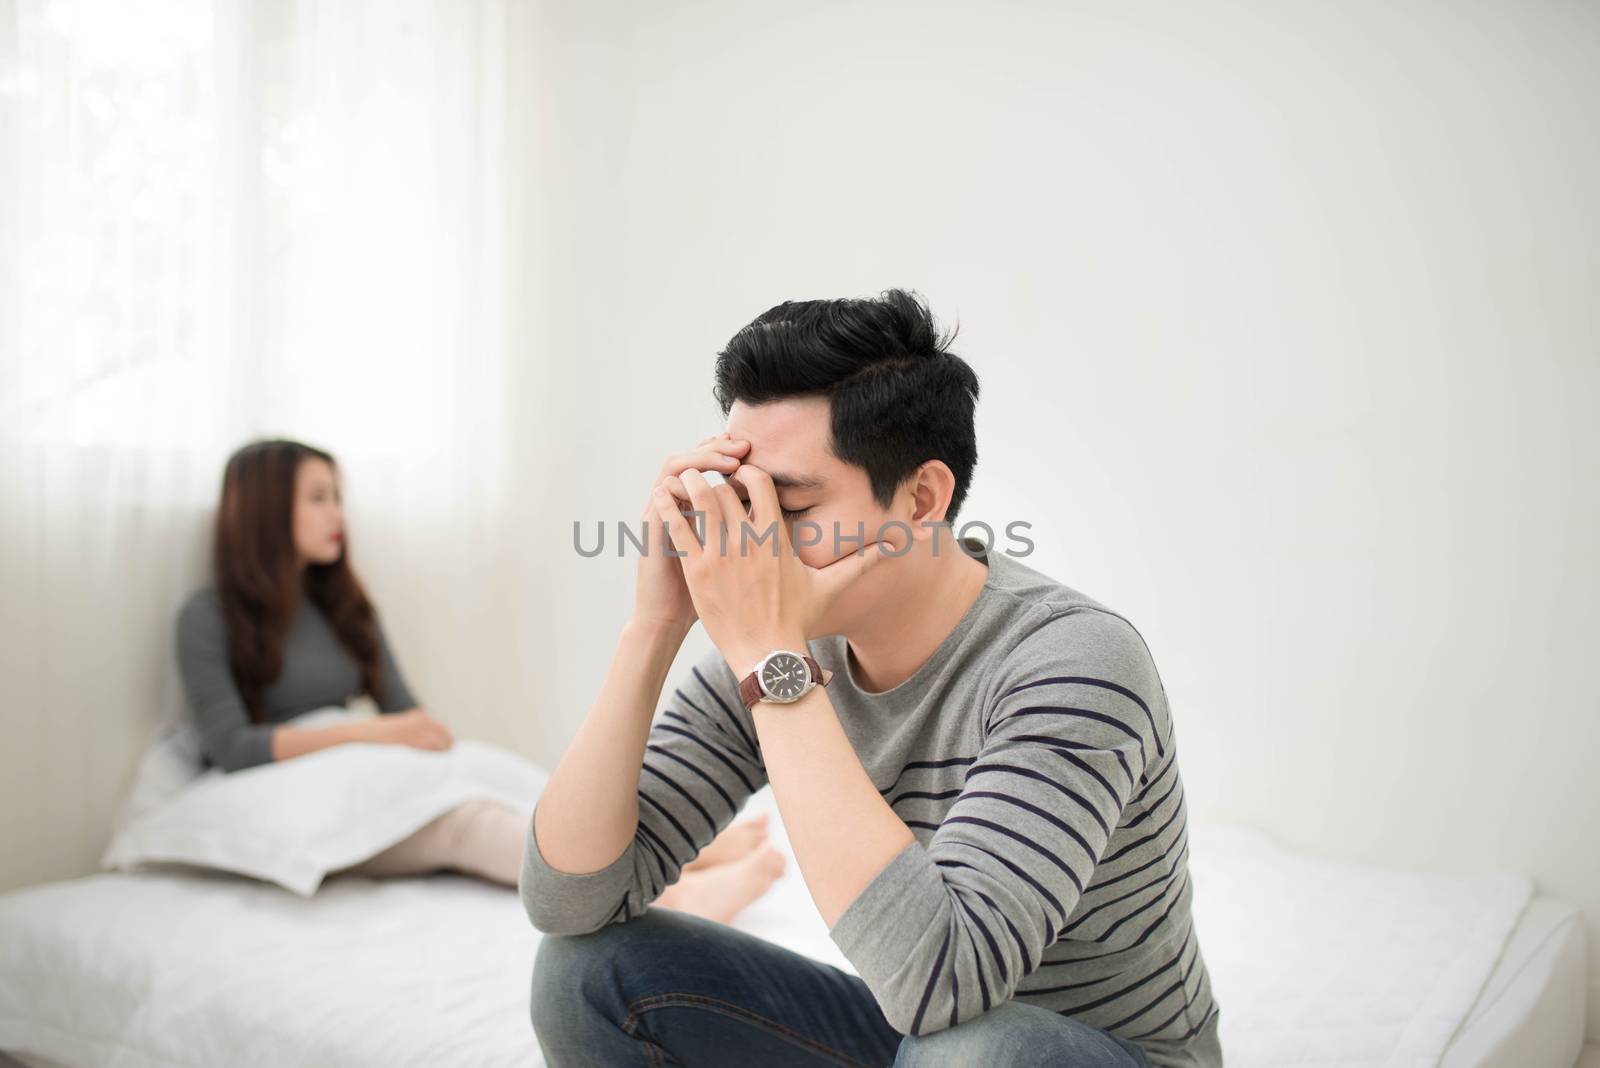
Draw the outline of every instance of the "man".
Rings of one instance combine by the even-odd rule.
[[[877,299],[782,303],[737,333],[717,359],[715,393],[727,419],[726,432],[667,462],[643,515],[659,535],[640,556],[635,606],[597,700],[537,802],[519,888],[531,922],[544,933],[532,981],[532,1024],[549,1065],[1221,1065],[1218,1008],[1190,914],[1185,808],[1166,693],[1141,635],[1117,612],[975,539],[957,543],[951,532],[976,462],[973,414],[979,383],[915,295],[892,289]],[[769,782],[811,897],[856,976],[702,918],[647,907],[760,787]],[[649,721],[676,652],[697,617],[717,647],[675,685],[661,719]]]

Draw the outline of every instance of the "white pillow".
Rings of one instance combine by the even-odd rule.
[[[131,788],[122,803],[113,825],[113,839],[134,821],[174,797],[205,770],[199,734],[190,720],[185,716],[161,724],[154,730],[142,756]]]
[[[233,772],[202,768],[192,726],[165,724],[147,750],[100,867],[132,871],[153,864],[179,864],[240,874],[275,883],[303,896],[311,896],[328,873],[359,863],[391,846],[462,802],[479,798],[499,801],[531,818],[534,804],[550,775],[514,752],[487,743],[457,739],[449,750],[437,751],[384,743],[349,743]],[[293,718],[297,726],[321,725],[363,718],[367,715],[336,707]]]

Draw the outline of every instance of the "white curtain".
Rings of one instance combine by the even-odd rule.
[[[292,436],[332,450],[343,466],[354,557],[375,597],[414,689],[468,732],[505,736],[508,652],[528,636],[497,616],[518,594],[518,577],[476,565],[500,557],[518,522],[508,462],[529,436],[507,417],[537,371],[511,363],[508,196],[505,0],[364,0],[356,2],[0,0],[0,600],[0,678],[4,679],[0,809],[6,822],[0,887],[88,871],[149,726],[180,709],[170,642],[172,616],[185,593],[204,581],[208,526],[226,455],[254,436]]]

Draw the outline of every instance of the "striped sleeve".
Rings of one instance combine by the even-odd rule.
[[[550,866],[539,850],[530,820],[519,885],[521,899],[533,925],[542,932],[557,934],[585,933],[634,918],[681,876],[682,868],[731,823],[748,798],[768,782],[753,722],[737,695],[737,682],[719,651],[713,648],[696,662],[673,686],[650,730],[638,781],[639,818],[635,835],[621,855],[605,868],[589,873],[564,873]]]
[[[958,795],[926,846],[913,842],[893,858],[842,914],[829,934],[867,983],[891,1024],[902,1034],[923,1035],[958,1025],[1009,999],[1063,929],[1149,765],[1157,762],[1167,732],[1158,729],[1150,702],[1162,687],[1142,637],[1122,618],[1098,610],[1049,615],[1006,657],[991,706],[969,714],[983,717],[983,740]]]

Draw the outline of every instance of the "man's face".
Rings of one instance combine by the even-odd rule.
[[[903,490],[887,510],[873,498],[866,470],[842,461],[831,453],[830,402],[824,397],[799,397],[753,406],[736,401],[731,407],[726,428],[732,438],[751,442],[743,461],[765,470],[773,479],[785,526],[798,557],[809,566],[822,568],[879,537],[880,528],[893,518],[908,521],[912,512],[911,493]],[[830,606],[814,637],[847,631],[852,621],[861,618],[893,590],[898,575],[893,556],[847,588]],[[882,534],[897,550],[906,548],[906,529],[891,527]],[[749,551],[772,552],[770,540]],[[864,541],[843,540],[863,533]]]

